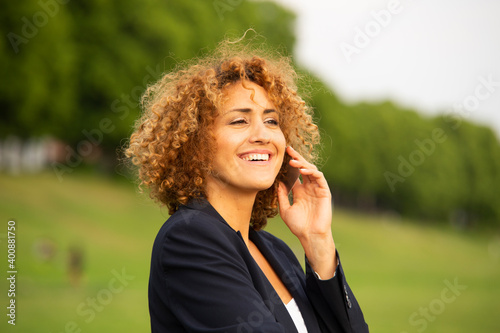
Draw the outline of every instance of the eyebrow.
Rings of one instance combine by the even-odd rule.
[[[253,110],[249,108],[237,108],[229,111],[228,113],[231,112],[236,112],[249,113]],[[265,109],[264,112],[264,114],[273,113],[275,113],[278,112],[274,109]]]

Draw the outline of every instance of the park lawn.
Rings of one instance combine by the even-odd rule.
[[[0,174],[0,239],[2,243],[2,278],[0,284],[3,314],[0,328],[1,332],[104,332],[108,331],[149,332],[147,286],[151,246],[158,229],[168,217],[167,210],[158,208],[145,194],[138,194],[135,186],[126,181],[74,173],[65,176],[60,182],[54,174],[11,176]],[[445,225],[422,224],[392,216],[372,216],[336,209],[333,224],[334,235],[346,276],[363,310],[371,332],[500,332],[500,236],[499,232],[457,231]],[[7,324],[6,311],[8,286],[5,278],[7,257],[7,221],[16,220],[16,327]],[[71,246],[77,246],[84,255],[84,272],[79,286],[73,286],[68,276],[68,253]],[[266,229],[285,240],[303,262],[303,255],[300,246],[280,219],[270,220]],[[40,244],[52,244],[53,256],[49,259],[42,259],[39,248]]]

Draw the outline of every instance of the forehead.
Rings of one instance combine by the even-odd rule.
[[[248,81],[243,82],[239,81],[224,88],[222,92],[223,96],[220,111],[223,114],[235,109],[245,109],[256,110],[265,109],[263,110],[275,109],[274,105],[270,99],[265,89],[255,83]]]

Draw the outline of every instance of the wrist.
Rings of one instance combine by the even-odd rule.
[[[338,258],[338,257],[335,258],[334,273],[332,278],[336,276],[338,268],[338,263],[339,265]],[[322,278],[318,272],[314,271],[314,273],[316,276],[318,280],[328,280],[323,278]]]
[[[312,269],[324,279],[328,279],[334,276],[337,265],[335,244],[331,235],[329,237],[325,236],[319,237],[305,238],[300,241],[304,249],[305,254]]]
[[[298,238],[302,246],[306,252],[310,249],[312,250],[317,248],[319,249],[323,248],[324,249],[328,249],[332,247],[335,248],[333,237],[331,230],[329,230],[323,233],[306,234]],[[318,253],[314,253],[316,254],[321,255]]]

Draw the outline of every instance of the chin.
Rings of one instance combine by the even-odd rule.
[[[255,188],[259,191],[263,191],[267,190],[272,187],[272,186],[274,182],[273,180],[273,182],[269,182],[263,183],[260,184],[255,186]]]
[[[247,175],[247,176],[241,185],[245,184],[244,188],[245,187],[250,190],[259,191],[264,191],[272,187],[275,181],[276,177],[264,177],[266,178],[256,176],[254,177],[247,177],[250,175]]]

